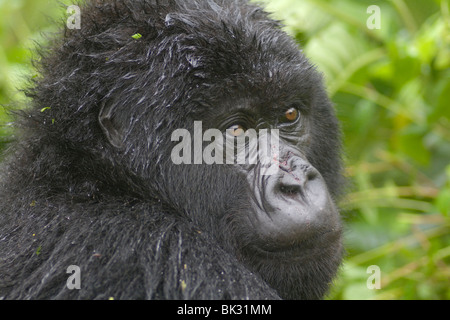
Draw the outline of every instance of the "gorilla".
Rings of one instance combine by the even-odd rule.
[[[321,299],[326,295],[339,269],[343,254],[341,217],[336,204],[343,192],[340,128],[320,75],[291,38],[282,29],[282,25],[257,5],[241,0],[92,0],[81,3],[81,30],[64,25],[48,47],[40,47],[34,64],[39,75],[31,80],[26,92],[30,106],[15,114],[16,131],[14,141],[5,152],[0,174],[0,298],[6,299]],[[197,159],[175,163],[173,154],[189,159],[199,149],[195,127],[201,122],[200,149],[219,138],[233,142],[250,130],[266,130],[268,137],[278,136],[278,148],[271,160],[278,170],[272,174],[263,174],[268,166],[261,161],[254,163],[208,163]],[[193,141],[192,148],[177,149],[185,140]],[[180,138],[175,135],[176,129],[188,132]],[[216,133],[209,139],[205,133],[211,129]]]

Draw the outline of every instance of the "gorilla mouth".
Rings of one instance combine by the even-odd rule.
[[[328,230],[318,234],[306,240],[300,241],[294,241],[289,245],[282,245],[272,244],[268,245],[254,244],[249,245],[244,251],[253,255],[257,255],[262,258],[271,259],[281,258],[286,259],[298,259],[304,257],[311,260],[311,256],[315,256],[324,255],[324,252],[341,247],[341,228],[335,228],[337,229]]]

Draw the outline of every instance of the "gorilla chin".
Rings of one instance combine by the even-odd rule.
[[[262,276],[261,277],[285,299],[300,299],[311,300],[320,299],[327,293],[339,267],[342,259],[343,249],[340,239],[342,234],[337,231],[332,231],[287,248],[280,249],[278,248],[273,251],[269,251],[256,246],[248,246],[242,250],[243,261],[250,268]],[[308,291],[303,289],[308,287]]]

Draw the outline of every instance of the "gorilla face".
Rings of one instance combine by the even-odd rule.
[[[236,212],[232,237],[237,239],[238,256],[253,270],[258,273],[285,298],[321,297],[324,293],[341,261],[342,253],[340,215],[329,192],[327,183],[317,168],[312,165],[308,157],[312,158],[310,149],[317,133],[311,126],[313,122],[311,118],[315,116],[315,105],[304,106],[309,101],[298,101],[290,106],[268,111],[264,108],[242,109],[229,114],[231,132],[234,136],[243,137],[249,128],[266,129],[270,132],[276,132],[277,144],[277,151],[271,153],[272,161],[267,165],[259,161],[253,165],[236,165],[231,169],[240,173],[241,177],[245,177],[246,191],[234,196],[233,204],[230,204],[229,212]],[[257,152],[250,147],[251,142],[246,140],[247,153]],[[241,202],[249,205],[237,209]],[[271,134],[263,138],[270,141]],[[247,159],[253,158],[248,154]]]

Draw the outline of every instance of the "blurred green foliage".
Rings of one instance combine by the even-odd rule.
[[[59,19],[64,13],[63,3],[69,3],[69,0],[0,0],[0,105],[9,109],[26,103],[24,96],[20,90],[25,88],[29,77],[33,75],[33,71],[30,61],[33,56],[33,51],[37,43],[46,43],[46,35],[56,31],[57,25],[54,19]],[[0,149],[4,146],[6,142],[10,141],[12,132],[9,120],[4,109],[0,107]]]
[[[284,21],[286,31],[296,38],[309,58],[324,75],[329,91],[342,124],[346,156],[347,174],[351,183],[348,195],[341,204],[346,222],[345,241],[348,255],[329,299],[450,299],[450,42],[450,0],[263,0],[276,18]],[[33,41],[46,42],[40,33],[54,30],[56,24],[45,17],[65,17],[64,9],[54,0],[0,0],[0,105],[16,101],[23,105],[27,100],[17,90],[26,84],[26,76],[34,76],[29,61]],[[377,265],[381,270],[381,289],[367,289],[367,267]],[[374,14],[366,12],[370,5],[379,5],[381,16],[381,29],[369,29],[366,22]],[[0,144],[10,139],[11,133],[7,115],[0,110]]]

